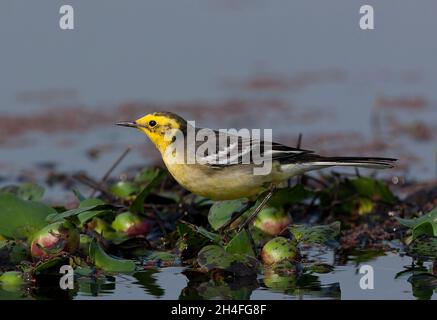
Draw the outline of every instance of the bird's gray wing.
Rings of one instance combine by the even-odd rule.
[[[302,155],[312,153],[312,151],[291,147],[281,144],[260,139],[252,138],[249,134],[245,135],[237,135],[221,131],[203,129],[205,139],[201,141],[196,141],[196,145],[197,159],[203,164],[218,168],[223,167],[241,164],[259,164],[264,161],[273,160],[285,161],[287,158],[289,162],[293,158],[298,158]]]

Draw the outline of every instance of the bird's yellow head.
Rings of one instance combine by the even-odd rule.
[[[181,117],[173,113],[167,112],[155,112],[142,117],[134,121],[128,121],[117,123],[117,125],[136,128],[148,136],[149,138],[155,145],[162,154],[169,145],[173,142],[176,136],[176,132],[180,131],[184,132],[186,129],[187,122]]]

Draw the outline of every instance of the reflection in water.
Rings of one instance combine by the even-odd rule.
[[[430,300],[434,293],[437,293],[437,277],[429,273],[423,273],[417,274],[411,276],[408,280],[411,284],[414,297],[421,300]]]
[[[82,279],[79,283],[79,289],[82,295],[86,295],[95,296],[99,296],[107,294],[110,294],[115,291],[116,287],[115,279],[112,277],[99,277],[92,279],[88,278]]]
[[[402,271],[395,275],[395,279],[400,278],[405,278],[411,285],[412,291],[412,295],[416,298],[420,300],[430,300],[435,292],[437,294],[437,259],[429,268],[425,267],[420,261],[417,265],[408,266]]]
[[[273,291],[284,293],[288,295],[298,297],[309,296],[315,298],[324,298],[341,299],[340,283],[335,283],[327,285],[322,285],[318,276],[311,274],[303,274],[299,276],[293,275],[282,275],[271,270],[270,270],[264,274],[263,283],[268,288]]]
[[[241,300],[249,300],[253,290],[259,287],[256,277],[243,277],[229,280],[219,276],[215,277],[214,275],[210,277],[204,274],[198,273],[185,272],[185,274],[189,280],[187,287],[182,290],[179,299],[183,300],[196,299],[218,299]]]
[[[15,299],[55,299],[118,298],[125,299],[131,297],[135,299],[179,299],[183,300],[210,299],[246,300],[251,299],[294,299],[360,299],[364,298],[389,299],[437,299],[437,264],[428,262],[412,264],[410,258],[397,255],[375,256],[371,258],[372,254],[363,252],[363,258],[351,256],[345,265],[338,264],[332,272],[320,274],[316,273],[287,274],[266,269],[261,277],[229,278],[215,274],[209,275],[181,268],[171,268],[149,269],[129,275],[107,276],[77,276],[73,290],[60,290],[59,285],[60,274],[51,272],[39,275],[37,281],[31,287],[19,288],[0,287],[0,300]],[[360,274],[357,273],[357,268],[364,262],[375,267],[375,290],[371,292],[359,289],[358,283]],[[394,267],[388,269],[384,267],[392,263]],[[175,287],[181,288],[179,292],[175,292]],[[386,276],[382,272],[387,271]]]
[[[349,15],[339,15],[333,20],[330,14],[319,15],[309,23],[302,12],[314,12],[308,0],[289,2],[271,2],[269,7],[254,5],[233,13],[204,6],[193,8],[177,1],[171,5],[180,7],[170,11],[161,1],[138,2],[120,10],[108,10],[109,19],[124,22],[97,29],[98,19],[85,20],[73,37],[63,37],[57,28],[44,25],[40,21],[50,21],[51,1],[28,2],[26,11],[18,1],[0,5],[1,25],[5,36],[0,67],[5,75],[12,75],[0,88],[0,146],[2,150],[0,183],[7,183],[18,178],[46,181],[49,185],[67,172],[83,170],[101,177],[127,142],[133,143],[135,152],[124,162],[126,166],[150,161],[155,152],[145,148],[141,137],[112,126],[115,121],[133,118],[156,109],[172,109],[208,127],[226,127],[275,128],[274,135],[278,142],[293,143],[298,133],[303,132],[304,146],[323,153],[380,154],[401,158],[399,179],[429,179],[435,171],[436,80],[435,56],[437,45],[424,31],[434,30],[437,20],[424,13],[436,11],[434,2],[414,6],[403,0],[396,15],[390,14],[393,0],[379,3],[385,22],[390,26],[400,15],[408,16],[413,23],[401,33],[392,28],[383,30],[374,37],[361,38],[357,28],[349,29]],[[390,256],[382,251],[336,253],[334,273],[321,275],[305,274],[298,276],[266,272],[261,279],[246,278],[227,281],[221,279],[186,275],[188,282],[180,294],[180,299],[250,299],[256,291],[276,292],[281,297],[327,298],[366,297],[355,284],[358,267],[363,264],[375,265],[376,275],[386,272],[374,293],[384,298],[436,298],[436,274],[423,267],[394,276],[405,262],[400,255]],[[0,299],[68,299],[84,297],[124,296],[131,288],[138,289],[138,298],[168,298],[176,283],[163,283],[158,275],[168,276],[172,271],[165,269],[147,270],[124,277],[78,278],[74,291],[65,291],[58,288],[59,275],[41,277],[33,289],[0,288]],[[83,1],[77,5],[91,17],[98,16],[102,1]],[[335,1],[317,12],[327,12],[341,8],[351,9],[353,5]],[[17,16],[35,26],[40,32],[28,32],[25,24],[16,24]],[[162,24],[163,16],[170,25],[159,32],[144,32]],[[49,191],[64,202],[64,190],[54,188]],[[135,25],[135,14],[148,24],[144,30]],[[276,17],[274,23],[260,23],[263,14]],[[379,48],[377,55],[362,53],[374,46]],[[336,32],[319,32],[324,25],[328,25]],[[387,296],[384,287],[391,287],[395,292]],[[122,6],[121,2],[111,1],[114,8]],[[50,163],[56,171],[42,169]],[[121,44],[114,47],[114,33]],[[66,77],[58,77],[60,65]],[[386,46],[387,38],[394,40],[390,46]],[[191,19],[198,14],[206,19]],[[186,279],[180,275],[181,288]],[[80,56],[85,47],[86,59]],[[97,160],[97,149],[103,155]]]
[[[189,299],[221,299],[244,300],[250,299],[254,290],[262,290],[266,288],[274,292],[282,293],[284,296],[297,297],[307,296],[315,298],[330,298],[339,299],[341,295],[339,282],[328,285],[322,285],[318,276],[310,274],[303,274],[298,276],[294,274],[288,275],[282,274],[269,269],[265,271],[262,279],[260,280],[253,277],[248,277],[228,280],[220,279],[212,279],[206,275],[196,274],[195,276],[188,274],[189,280],[187,287],[183,289],[179,298],[184,300]]]
[[[165,292],[164,289],[159,286],[156,282],[157,278],[153,276],[158,273],[159,273],[159,271],[154,269],[144,271],[135,273],[133,277],[139,281],[133,283],[141,285],[148,294],[152,295],[157,298],[163,296]]]

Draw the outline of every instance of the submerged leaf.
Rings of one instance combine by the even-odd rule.
[[[318,263],[314,264],[311,264],[311,265],[307,267],[308,271],[315,273],[321,273],[319,274],[329,273],[333,271],[334,270],[334,266],[328,264],[322,263]]]
[[[247,276],[252,275],[257,272],[256,268],[258,264],[257,260],[247,255],[238,254],[234,254],[226,252],[223,248],[217,245],[209,245],[201,249],[198,255],[198,262],[201,267],[206,271],[210,271],[216,269],[218,269],[229,272],[235,275],[242,276]]]
[[[146,255],[142,260],[145,265],[163,267],[175,266],[180,264],[180,261],[179,256],[173,253],[165,251],[148,251]]]
[[[415,257],[433,259],[437,258],[437,238],[433,237],[421,237],[417,239],[416,239],[408,246],[407,251],[410,256]]]
[[[339,220],[328,225],[324,225],[316,226],[309,227],[304,225],[294,225],[290,227],[290,232],[298,242],[309,244],[324,244],[333,239],[340,233],[340,227],[341,225]]]

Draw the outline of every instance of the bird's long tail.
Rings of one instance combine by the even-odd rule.
[[[326,157],[315,155],[313,155],[306,159],[305,158],[305,163],[316,166],[348,166],[368,168],[379,169],[392,168],[397,159],[392,158],[370,157]]]
[[[292,161],[288,160],[281,163],[282,178],[288,178],[310,171],[335,166],[340,166],[359,167],[373,169],[385,169],[394,167],[394,164],[397,159],[390,158],[370,157],[326,157],[312,154],[301,155],[300,159],[296,159]]]

